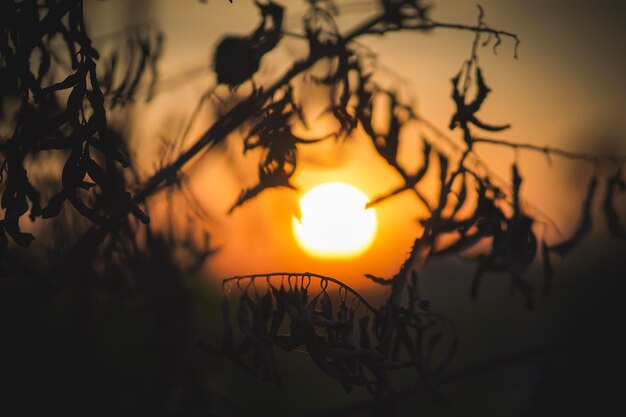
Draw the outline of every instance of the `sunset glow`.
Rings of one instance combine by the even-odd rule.
[[[292,222],[294,235],[299,246],[309,254],[316,257],[337,258],[346,258],[355,257],[366,251],[373,241],[377,230],[377,218],[374,209],[364,209],[369,200],[367,196],[358,189],[348,184],[337,182],[328,182],[315,187],[307,192],[300,200],[301,219],[293,218]]]

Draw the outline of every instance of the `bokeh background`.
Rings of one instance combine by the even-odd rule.
[[[118,271],[116,279],[99,283],[88,299],[73,291],[32,299],[2,326],[3,380],[11,388],[3,394],[20,407],[23,415],[48,409],[63,409],[91,415],[368,415],[366,392],[344,393],[340,385],[324,376],[302,352],[278,356],[286,387],[281,389],[242,373],[234,364],[196,349],[198,338],[216,342],[220,334],[220,279],[233,275],[274,271],[309,271],[336,276],[378,302],[385,296],[363,278],[364,272],[389,277],[398,270],[420,228],[417,219],[425,214],[413,195],[403,194],[378,206],[379,234],[369,251],[356,259],[330,261],[312,258],[297,247],[290,228],[300,194],[325,181],[344,181],[356,186],[373,198],[401,182],[361,137],[341,143],[326,143],[303,150],[294,181],[300,190],[271,190],[228,215],[227,211],[242,189],[254,182],[255,162],[241,156],[241,146],[235,139],[196,162],[188,171],[189,183],[204,215],[202,221],[189,221],[185,205],[172,207],[164,195],[153,198],[154,231],[181,237],[189,228],[209,231],[215,252],[200,269],[189,273],[169,251],[167,243],[156,237],[148,257]],[[569,256],[556,262],[554,289],[549,298],[538,296],[535,310],[525,310],[521,297],[509,297],[507,277],[488,275],[475,302],[468,297],[473,265],[455,258],[432,261],[422,274],[422,290],[434,309],[451,317],[457,326],[462,344],[450,370],[472,370],[441,386],[447,401],[403,390],[411,387],[411,374],[398,372],[400,415],[532,415],[565,414],[582,410],[596,413],[619,398],[620,355],[621,302],[626,274],[625,243],[608,238],[597,200],[592,235]],[[491,47],[481,48],[479,59],[492,93],[481,111],[483,119],[512,124],[512,128],[496,137],[514,141],[591,152],[625,153],[626,51],[623,47],[626,5],[619,1],[483,0],[486,23],[517,34],[522,41],[515,59],[512,42],[505,39],[495,54]],[[150,174],[164,142],[176,136],[189,118],[200,96],[216,83],[211,68],[212,51],[224,34],[246,34],[256,27],[258,16],[252,1],[143,0],[87,0],[86,17],[97,48],[115,48],[109,34],[132,24],[154,24],[164,31],[166,39],[157,96],[149,103],[138,102],[129,113],[111,116],[124,123],[131,138],[131,150],[143,172]],[[453,109],[450,80],[470,53],[472,33],[441,29],[428,34],[410,33],[364,37],[359,41],[377,53],[381,79],[404,96],[423,117],[460,144],[459,132],[446,132]],[[525,180],[523,191],[530,212],[557,225],[545,228],[548,241],[558,241],[575,229],[593,165],[480,144],[478,154],[499,177],[508,178],[511,163],[517,160]],[[277,78],[307,49],[303,40],[288,38],[262,62],[259,85]],[[473,1],[437,0],[431,15],[435,20],[474,24],[479,11]],[[377,1],[338,0],[340,28],[346,30],[377,11]],[[189,144],[218,117],[214,108],[231,93],[221,86],[191,129]],[[282,1],[287,8],[286,29],[298,33],[306,1]],[[539,264],[530,270],[530,280],[538,290],[542,284]],[[89,317],[85,317],[74,301],[88,302]],[[407,155],[417,153],[418,145],[407,143],[403,149]],[[165,214],[175,212],[173,229]]]
[[[489,85],[494,91],[481,111],[485,119],[513,125],[499,137],[513,141],[566,148],[581,151],[619,152],[626,125],[622,113],[626,98],[622,69],[626,54],[620,46],[624,32],[620,18],[624,5],[609,0],[592,6],[588,2],[528,1],[482,1],[486,23],[518,34],[522,42],[515,60],[513,41],[505,40],[495,54],[490,46],[481,49],[480,58]],[[350,261],[350,266],[322,264],[299,254],[290,235],[290,219],[301,192],[270,192],[227,217],[227,210],[243,188],[253,184],[256,167],[254,159],[241,157],[241,145],[234,140],[222,153],[217,152],[193,167],[192,187],[204,209],[215,219],[212,230],[215,244],[222,249],[209,263],[222,275],[281,269],[321,268],[322,272],[358,272],[349,279],[357,279],[363,271],[387,276],[395,270],[418,229],[415,218],[423,214],[414,196],[404,195],[377,208],[383,232],[369,256]],[[139,161],[149,173],[156,157],[146,149],[160,149],[161,138],[173,138],[188,119],[201,94],[216,83],[210,68],[214,48],[224,34],[246,34],[257,25],[257,10],[252,2],[175,3],[166,1],[118,2],[89,2],[90,23],[95,39],[130,24],[157,22],[168,38],[160,66],[162,83],[160,96],[144,108],[138,108],[132,118],[133,142]],[[408,33],[365,37],[361,41],[378,55],[381,77],[390,87],[402,92],[424,118],[459,142],[459,133],[446,131],[453,109],[450,80],[470,53],[472,33],[441,29],[428,34]],[[525,180],[524,191],[536,214],[557,220],[563,234],[575,227],[580,205],[572,203],[581,196],[594,167],[523,151],[516,153],[504,148],[479,145],[478,153],[501,178],[509,178],[510,163],[517,157]],[[303,147],[295,182],[303,192],[317,184],[334,179],[353,183],[373,198],[401,181],[357,138],[345,144]],[[288,38],[264,60],[258,82],[270,82],[285,71],[294,59],[306,53],[305,41]],[[474,23],[479,12],[475,4],[459,1],[436,1],[431,15],[439,21]],[[339,3],[339,27],[346,30],[376,11],[376,1]],[[287,3],[286,30],[301,34],[301,21],[307,2],[293,1]],[[216,117],[209,104],[189,136],[198,136]],[[418,153],[418,142],[407,140],[403,147],[406,154]],[[215,92],[223,100],[228,94],[225,86]],[[439,141],[432,132],[428,139]]]

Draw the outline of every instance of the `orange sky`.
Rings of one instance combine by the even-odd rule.
[[[488,48],[481,49],[480,60],[488,85],[494,90],[480,112],[485,120],[512,124],[514,128],[498,136],[514,141],[585,149],[599,135],[623,137],[626,127],[622,112],[626,105],[626,90],[622,64],[626,61],[623,24],[618,17],[624,15],[618,2],[602,2],[602,8],[583,1],[487,1],[482,1],[488,24],[517,33],[522,39],[518,61],[513,58],[512,42],[504,39],[497,56]],[[192,187],[213,220],[209,226],[218,252],[208,263],[213,274],[219,276],[280,270],[309,271],[347,278],[357,287],[364,272],[387,276],[397,271],[419,230],[416,219],[425,212],[409,192],[378,206],[379,235],[368,252],[353,260],[321,260],[312,258],[297,247],[291,232],[291,218],[299,194],[324,181],[345,181],[359,188],[372,198],[399,183],[399,179],[374,153],[367,142],[358,137],[343,144],[322,144],[303,150],[294,181],[301,191],[280,190],[266,192],[229,216],[225,214],[244,186],[250,185],[257,166],[241,158],[241,148],[233,140],[221,154],[210,155],[193,169]],[[152,7],[139,12],[139,2],[128,3],[89,1],[87,9],[93,34],[107,33],[131,20],[156,20],[166,33],[166,51],[160,65],[162,80],[199,68],[200,75],[163,91],[150,105],[139,105],[133,116],[135,149],[141,149],[140,161],[149,173],[153,167],[149,150],[156,150],[159,136],[172,136],[181,120],[186,120],[201,93],[215,81],[208,67],[212,50],[223,33],[249,33],[258,21],[252,2],[211,0],[208,5],[190,0],[144,2]],[[363,38],[379,55],[382,62],[407,80],[390,82],[415,104],[417,111],[445,131],[454,107],[450,97],[450,80],[470,51],[472,34],[442,30],[426,35],[413,33]],[[544,157],[521,152],[518,156],[526,182],[524,190],[528,199],[552,217],[564,218],[564,224],[574,223],[579,209],[571,200],[581,198],[577,190],[554,199],[555,191],[567,184],[563,169],[572,165],[556,160],[551,168]],[[270,78],[281,75],[291,62],[306,51],[301,41],[288,40],[262,62],[262,71]],[[436,20],[474,24],[477,12],[474,2],[438,0],[432,15]],[[480,155],[499,173],[506,178],[514,153],[500,148],[479,148]],[[347,29],[374,12],[367,7],[348,8],[338,23]],[[288,1],[287,29],[297,32],[304,1]],[[208,111],[192,132],[191,139],[210,125],[212,117]],[[590,172],[589,167],[574,165],[585,179]],[[417,152],[419,143],[407,144],[404,152]],[[226,89],[217,91],[222,98],[228,94]],[[458,142],[459,132],[449,133]]]

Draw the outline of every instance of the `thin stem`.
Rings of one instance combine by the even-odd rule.
[[[257,274],[235,276],[227,278],[222,281],[223,285],[229,282],[247,279],[253,280],[262,278],[266,279],[274,277],[297,276],[315,278],[325,281],[331,282],[343,288],[349,292],[374,313],[378,312],[361,294],[343,282],[335,278],[314,273],[308,272],[271,272],[273,273]]]
[[[484,138],[475,138],[471,143],[481,143],[508,147],[514,149],[525,149],[552,155],[556,155],[567,159],[580,160],[590,162],[595,164],[601,160],[605,160],[617,164],[623,164],[626,160],[626,156],[623,155],[617,156],[605,154],[590,154],[565,150],[547,146],[542,146],[526,143],[517,143],[494,139]]]
[[[383,35],[383,34],[396,31],[407,30],[430,30],[439,28],[460,30],[491,34],[496,37],[505,36],[509,37],[515,40],[515,53],[517,57],[517,50],[521,42],[519,38],[516,34],[506,31],[491,28],[487,26],[476,26],[460,24],[439,22],[430,21],[430,22],[411,25],[404,25],[395,27],[373,28],[366,33]]]

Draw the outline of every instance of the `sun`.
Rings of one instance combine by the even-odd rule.
[[[353,186],[339,182],[329,182],[317,186],[308,191],[300,200],[301,219],[294,217],[292,221],[293,232],[297,242],[302,249],[312,256],[327,258],[350,258],[355,257],[363,253],[371,246],[377,231],[377,217],[374,209],[365,209],[366,205],[369,200],[365,194]]]

